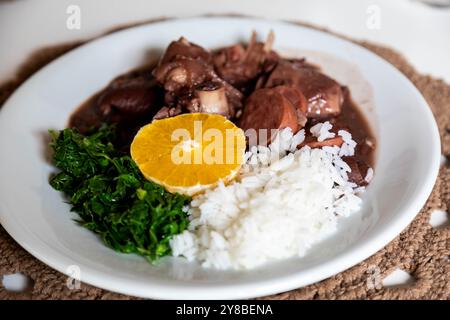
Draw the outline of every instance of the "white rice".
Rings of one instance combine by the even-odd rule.
[[[335,133],[328,131],[333,128],[329,121],[327,121],[323,123],[318,123],[310,128],[310,132],[311,132],[313,136],[317,137],[317,141],[321,142],[327,139],[335,137]]]
[[[355,148],[357,143],[353,140],[351,134],[348,132],[344,130],[339,130],[337,135],[341,136],[344,142],[341,146],[340,148],[339,155],[340,157],[347,156],[354,156],[354,154]]]
[[[189,230],[174,237],[170,243],[174,256],[182,256],[191,261],[199,261],[203,266],[221,269],[247,269],[259,266],[272,260],[303,256],[312,245],[335,232],[338,218],[348,216],[360,208],[361,200],[356,193],[365,190],[347,181],[347,174],[351,169],[341,158],[341,153],[345,155],[354,154],[355,143],[348,132],[342,130],[337,133],[344,139],[344,151],[338,147],[325,147],[321,149],[312,149],[306,146],[296,151],[297,146],[303,142],[305,137],[304,129],[293,135],[290,129],[284,129],[276,137],[273,143],[268,147],[252,147],[245,157],[246,161],[235,181],[226,186],[221,183],[215,188],[194,198],[189,209],[191,220]],[[334,136],[329,132],[331,124],[324,122],[311,131],[318,139],[326,139]],[[373,171],[367,173],[366,179],[371,179]]]

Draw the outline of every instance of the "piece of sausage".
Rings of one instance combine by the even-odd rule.
[[[258,131],[262,129],[267,129],[267,140],[260,136],[259,144],[264,144],[273,140],[273,136],[270,130],[282,129],[288,127],[290,127],[294,133],[298,131],[298,123],[296,109],[286,97],[276,90],[265,88],[254,91],[247,100],[245,106],[240,123],[240,127],[245,131],[250,129],[254,129],[258,135],[262,132]]]
[[[307,111],[307,101],[305,97],[301,91],[296,88],[292,87],[284,86],[278,86],[273,88],[280,93],[284,96],[299,110],[304,113]]]
[[[303,66],[286,61],[280,61],[270,75],[265,84],[265,87],[273,87],[283,85],[294,87],[300,90],[304,95],[308,102],[306,116],[313,119],[324,119],[336,116],[340,114],[344,98],[340,85],[336,81],[320,72],[316,69],[307,65]]]
[[[273,89],[277,91],[290,101],[292,105],[296,108],[297,112],[297,117],[298,123],[300,128],[304,127],[307,121],[306,113],[307,109],[307,101],[305,97],[301,91],[296,88],[292,87],[284,86],[278,86]]]
[[[316,137],[309,136],[311,137],[306,138],[304,142],[298,146],[300,148],[306,145],[310,147],[311,148],[319,148],[327,146],[331,147],[336,146],[340,147],[343,143],[343,138],[339,136],[337,136],[333,138],[327,139],[323,141],[318,142]]]

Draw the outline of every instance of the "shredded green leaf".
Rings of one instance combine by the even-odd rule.
[[[187,229],[189,222],[187,214],[183,208],[190,202],[190,198],[182,195],[169,193],[162,186],[146,180],[142,175],[134,162],[128,155],[124,155],[115,149],[111,141],[114,141],[115,133],[114,126],[102,126],[100,129],[86,136],[79,133],[74,129],[65,129],[58,132],[50,130],[53,140],[51,144],[54,151],[53,160],[54,165],[61,171],[50,179],[50,185],[55,189],[65,193],[68,197],[72,206],[72,211],[77,212],[80,218],[79,223],[83,226],[99,234],[104,243],[118,252],[139,254],[153,262],[159,258],[171,254],[169,242],[173,235],[180,233]]]

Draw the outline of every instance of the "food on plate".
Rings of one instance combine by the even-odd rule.
[[[65,193],[74,211],[78,213],[80,224],[97,233],[106,244],[119,252],[136,253],[152,261],[168,255],[195,261],[206,268],[227,269],[252,269],[275,260],[304,256],[317,243],[334,232],[340,220],[359,210],[362,202],[361,195],[374,177],[374,158],[376,141],[365,118],[352,99],[349,89],[304,59],[283,57],[274,50],[274,34],[270,33],[264,42],[258,42],[254,32],[248,44],[235,44],[211,51],[182,37],[170,43],[158,61],[118,77],[80,106],[72,115],[67,129],[53,133],[54,165],[61,171],[49,180],[52,187]]]
[[[312,245],[333,232],[339,219],[348,216],[359,208],[362,201],[357,195],[361,190],[357,184],[350,181],[350,168],[339,154],[343,149],[338,147],[315,149],[307,147],[296,149],[304,138],[304,129],[293,135],[291,129],[287,128],[281,131],[269,147],[263,146],[254,147],[248,151],[247,161],[236,180],[227,185],[220,183],[218,187],[209,190],[193,199],[189,210],[191,219],[189,229],[174,237],[170,242],[174,255],[201,262],[203,266],[221,269],[250,269],[271,261],[296,256],[303,256]]]
[[[266,89],[257,89],[248,97],[245,108],[240,121],[240,125],[243,130],[249,130],[253,129],[257,131],[264,130],[268,130],[268,141],[270,141],[273,137],[270,131],[276,129],[290,128],[295,132],[298,130],[300,125],[297,114],[299,112],[291,101],[287,98],[283,94],[276,90]],[[261,144],[267,144],[267,141],[261,141],[261,138],[258,142]],[[273,107],[277,105],[277,109]]]
[[[307,100],[306,117],[314,119],[329,118],[340,114],[343,101],[343,96],[341,86],[334,80],[322,73],[315,67],[302,63],[297,62],[283,61],[277,65],[271,73],[264,86],[270,88],[283,85],[299,89],[303,94]]]
[[[243,96],[241,92],[222,78],[218,76],[211,61],[211,53],[200,47],[187,41],[184,37],[176,41],[171,43],[158,64],[152,72],[159,84],[165,88],[165,101],[168,106],[163,107],[157,114],[157,118],[161,118],[169,115],[165,110],[172,110],[173,115],[188,111],[189,112],[207,112],[214,98],[216,99],[215,113],[219,113],[228,117],[233,117],[242,107],[242,102]],[[225,94],[226,100],[226,104],[225,101],[221,93]]]
[[[241,44],[237,44],[217,50],[213,55],[213,61],[215,69],[220,77],[235,87],[245,91],[251,88],[252,84],[257,80],[259,76],[271,71],[278,62],[279,58],[278,54],[271,49],[274,41],[274,33],[270,32],[265,42],[257,42],[257,36],[254,31],[250,40],[246,48]]]

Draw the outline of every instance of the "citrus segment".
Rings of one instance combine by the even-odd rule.
[[[195,194],[215,185],[220,181],[229,182],[237,173],[244,160],[244,156],[246,144],[244,132],[230,121],[221,115],[200,113],[190,113],[160,120],[156,120],[140,129],[136,135],[131,145],[131,156],[144,176],[148,179],[162,185],[169,191],[189,195]]]

